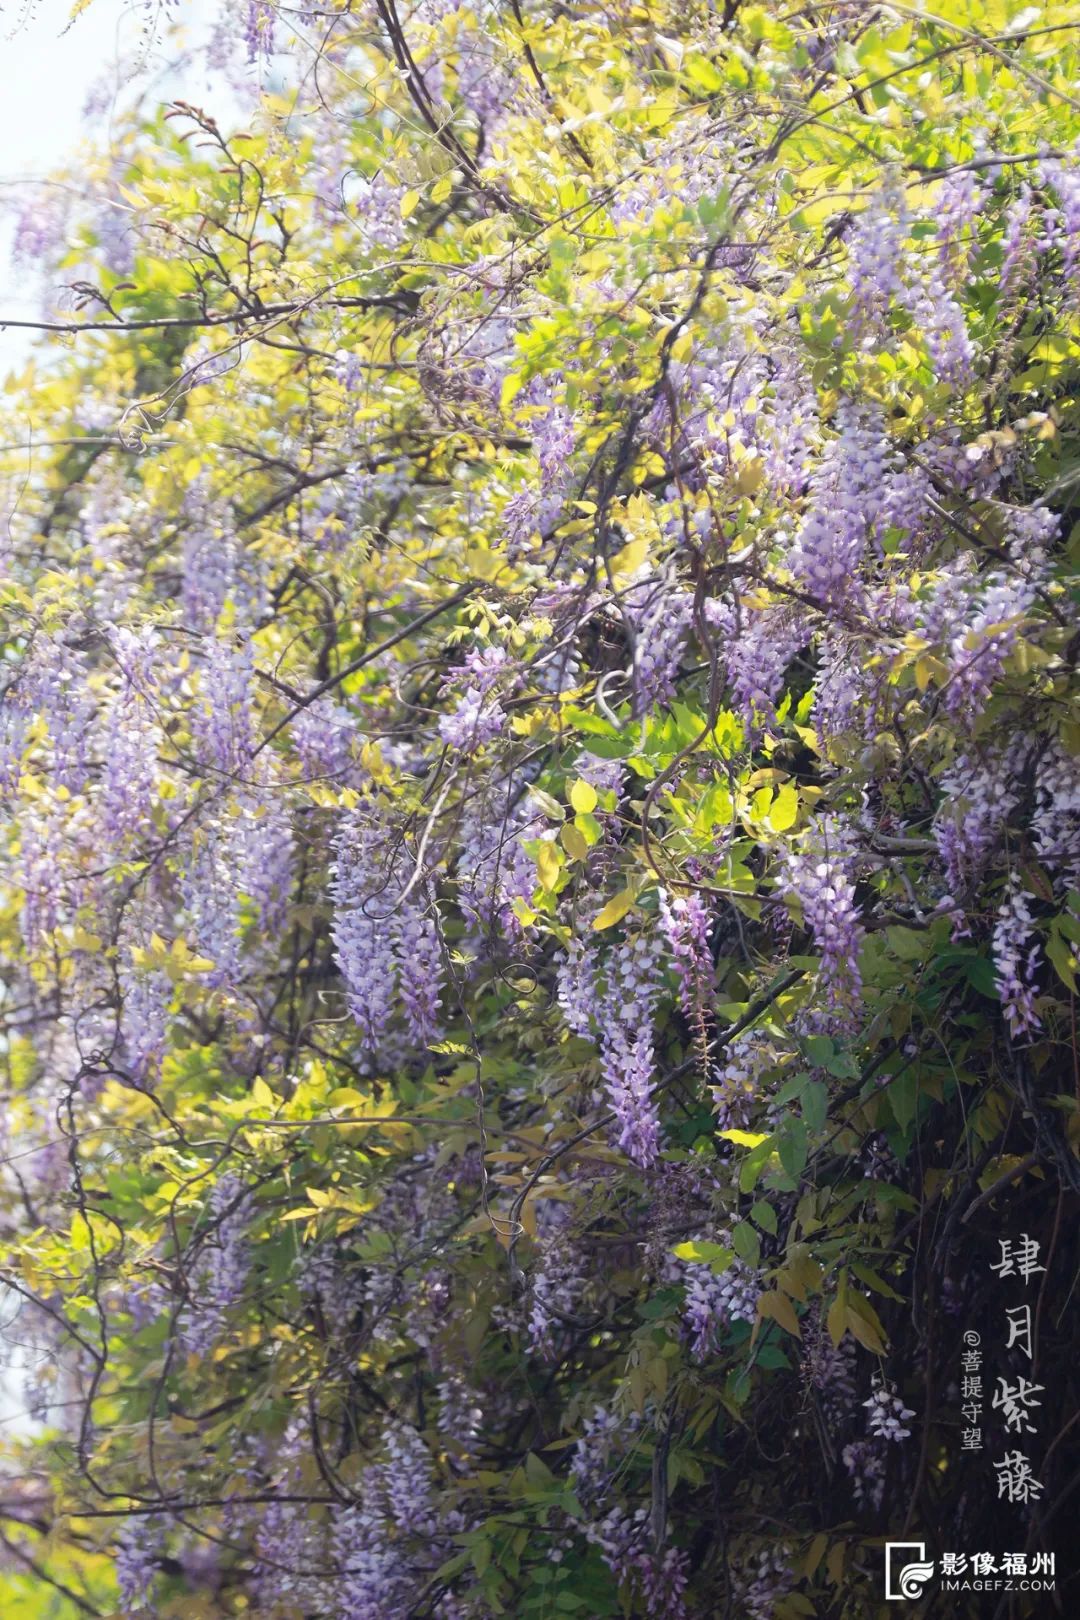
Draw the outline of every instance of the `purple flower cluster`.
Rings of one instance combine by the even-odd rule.
[[[521,552],[534,534],[544,535],[559,521],[571,482],[577,429],[573,416],[561,399],[561,377],[556,374],[546,379],[535,379],[520,395],[520,405],[525,427],[531,436],[533,452],[539,465],[536,483],[520,490],[507,501],[502,514],[502,524],[513,553]]]
[[[356,1504],[336,1512],[331,1533],[332,1549],[339,1575],[334,1583],[334,1612],[343,1620],[404,1620],[413,1610],[421,1581],[446,1553],[434,1493],[434,1478],[431,1457],[418,1432],[404,1424],[389,1422],[383,1432],[384,1461],[370,1465],[364,1472]]]
[[[1054,872],[1063,874],[1072,887],[1080,887],[1080,758],[1068,753],[1055,741],[1040,759],[1037,771],[1037,802],[1031,824],[1038,857]]]
[[[834,1429],[838,1429],[850,1421],[856,1395],[856,1348],[851,1336],[845,1336],[838,1346],[834,1346],[824,1324],[820,1307],[807,1311],[802,1323],[803,1337],[802,1371],[807,1383],[816,1391],[826,1418]]]
[[[990,575],[973,611],[956,628],[949,642],[948,653],[949,682],[945,690],[945,702],[952,719],[968,726],[981,711],[1018,636],[1023,618],[1034,597],[1034,584],[1021,576],[996,572]]]
[[[784,675],[792,660],[811,638],[806,610],[783,603],[753,609],[742,603],[737,609],[728,603],[713,598],[705,603],[704,614],[711,629],[716,632],[719,653],[731,692],[732,702],[754,734],[775,721],[775,706],[783,686]]]
[[[1074,280],[1080,261],[1080,158],[1075,156],[1070,159],[1047,159],[1039,164],[1040,181],[1057,195],[1057,206],[1044,208],[1042,217],[1043,233],[1039,245],[1044,250],[1058,249],[1061,254],[1061,273],[1066,282]]]
[[[254,676],[251,643],[212,639],[209,644],[203,665],[199,705],[193,715],[194,742],[200,764],[226,775],[242,774],[251,760],[254,743],[251,707],[251,688]]]
[[[406,189],[392,182],[381,171],[372,175],[352,179],[348,194],[349,210],[355,219],[363,240],[369,250],[380,249],[389,255],[406,241],[407,228],[401,212],[401,201]]]
[[[464,686],[464,692],[455,709],[442,715],[439,722],[439,736],[448,746],[458,751],[471,753],[502,733],[506,723],[506,713],[494,693],[498,685],[505,684],[507,654],[501,646],[470,650],[459,670],[455,670],[443,684],[443,693],[458,686]],[[516,674],[510,674],[509,684],[516,684]]]
[[[622,1451],[637,1424],[636,1418],[622,1418],[609,1408],[599,1405],[594,1408],[592,1417],[585,1419],[581,1434],[575,1443],[570,1462],[570,1478],[579,1501],[586,1507],[604,1501],[613,1487],[621,1459]]]
[[[586,1263],[570,1232],[570,1212],[566,1205],[549,1200],[540,1202],[537,1217],[539,1257],[529,1276],[527,1335],[530,1352],[550,1357],[555,1347],[560,1317],[574,1312],[586,1285]]]
[[[723,1336],[735,1321],[753,1322],[762,1284],[756,1272],[737,1257],[731,1260],[723,1272],[716,1274],[707,1263],[679,1262],[679,1272],[685,1284],[683,1319],[693,1358],[700,1362],[717,1350]],[[725,1233],[710,1240],[725,1243]]]
[[[275,9],[267,0],[247,0],[244,33],[249,65],[261,60],[267,63],[275,50],[274,30],[276,18]]]
[[[354,719],[344,707],[325,697],[310,705],[296,716],[290,728],[290,735],[305,780],[327,779],[340,786],[358,786],[363,775],[355,754],[358,732]]]
[[[686,642],[692,614],[692,598],[685,592],[671,588],[666,581],[651,580],[632,585],[625,594],[623,607],[634,633],[633,679],[633,708],[635,717],[640,718],[657,706],[670,702],[675,695],[675,683]]]
[[[114,655],[120,668],[121,684],[111,703],[104,721],[102,803],[103,832],[108,843],[116,847],[144,830],[149,818],[157,772],[158,732],[154,707],[157,683],[154,668],[156,640],[152,631],[136,632],[112,628]]]
[[[862,1404],[868,1413],[868,1427],[870,1435],[891,1442],[898,1442],[909,1437],[911,1430],[905,1425],[915,1415],[913,1409],[908,1409],[896,1394],[883,1387],[878,1387]]]
[[[152,1601],[160,1562],[159,1536],[155,1531],[152,1521],[141,1518],[131,1518],[126,1521],[117,1539],[115,1561],[116,1578],[122,1605],[130,1614],[137,1614],[148,1608]]]
[[[462,34],[457,65],[457,89],[463,103],[480,125],[486,147],[512,109],[517,89],[517,80],[510,63],[496,55],[491,38],[477,30],[469,30]]]
[[[884,1494],[886,1459],[882,1447],[870,1440],[858,1439],[843,1447],[842,1460],[851,1480],[853,1494],[858,1505],[876,1511],[880,1510]]]
[[[961,754],[942,778],[942,801],[933,832],[945,866],[946,878],[953,896],[962,897],[978,878],[1020,797],[1015,781],[1022,764],[1021,752],[1014,746],[1003,750]]]
[[[858,333],[880,335],[886,333],[889,313],[904,292],[901,272],[907,216],[902,189],[897,186],[886,188],[874,194],[868,206],[856,216],[847,238],[852,296],[851,320],[854,330]]]
[[[738,1591],[746,1620],[772,1620],[778,1603],[791,1592],[796,1580],[791,1566],[792,1549],[781,1544],[763,1548],[749,1559],[740,1571]]]
[[[229,1312],[241,1298],[248,1279],[250,1260],[247,1239],[249,1206],[239,1178],[230,1172],[222,1176],[211,1193],[208,1210],[210,1226],[206,1237],[200,1246],[191,1284],[191,1303],[183,1330],[184,1345],[193,1354],[206,1355],[226,1330]]]
[[[598,1547],[605,1562],[619,1583],[640,1594],[650,1620],[685,1620],[687,1610],[683,1596],[688,1578],[686,1555],[678,1548],[669,1548],[659,1553],[650,1549],[647,1509],[641,1508],[632,1513],[616,1505],[601,1519],[587,1524],[585,1530],[586,1538]]]
[[[653,1018],[661,989],[661,948],[659,942],[642,935],[625,937],[614,949],[605,967],[606,984],[598,1019],[604,1080],[617,1118],[619,1147],[638,1165],[649,1166],[659,1152],[659,1117],[651,1092],[654,1076]]]
[[[697,1027],[703,1027],[708,1011],[708,1001],[713,988],[714,970],[709,941],[712,920],[702,894],[697,890],[671,899],[661,887],[659,901],[661,926],[674,963],[679,982],[680,1001],[684,1011]]]
[[[859,958],[864,933],[856,903],[851,857],[845,851],[839,826],[834,820],[823,822],[806,849],[785,852],[785,881],[788,891],[800,901],[805,925],[809,928],[822,959],[818,979],[824,993],[826,1012],[842,1020],[853,1011],[862,985]]]
[[[129,949],[119,973],[122,1000],[121,1029],[123,1064],[138,1083],[153,1083],[158,1076],[165,1049],[173,987],[169,975],[160,969],[140,969],[134,966]]]
[[[766,1121],[771,1117],[765,1085],[768,1072],[777,1070],[780,1054],[773,1044],[762,1037],[760,1030],[752,1030],[737,1036],[726,1045],[710,1076],[710,1087],[719,1129],[746,1129],[754,1123],[759,1111],[764,1107]]]
[[[1030,229],[1033,211],[1033,200],[1030,186],[1024,183],[1009,204],[1005,214],[1002,236],[1002,260],[998,276],[999,297],[1005,299],[1018,281],[1026,280],[1033,261],[1034,245]]]
[[[426,883],[417,883],[409,893],[403,880],[404,862],[395,853],[389,838],[359,811],[345,811],[338,825],[331,881],[334,916],[332,931],[337,962],[346,983],[350,1011],[361,1033],[362,1050],[368,1059],[375,1059],[383,1046],[399,994],[411,1042],[421,1047],[437,1038],[443,973],[437,919]]]
[[[536,866],[525,847],[545,831],[531,804],[516,793],[512,782],[508,790],[485,796],[470,806],[460,833],[457,875],[462,906],[467,918],[485,937],[472,936],[474,944],[481,949],[494,949],[500,936],[513,939],[521,936],[523,929],[514,904],[530,905],[536,885]]]
[[[1035,1008],[1035,992],[1034,983],[1039,961],[1039,947],[1032,940],[1032,920],[1028,901],[1017,877],[1011,876],[1005,897],[998,911],[993,932],[993,948],[996,982],[1006,1020],[1014,1037],[1031,1034],[1042,1026]]]
[[[837,410],[838,435],[827,446],[811,479],[809,508],[794,539],[789,559],[790,570],[809,595],[823,605],[842,605],[857,590],[861,563],[881,511],[887,471],[888,442],[879,411],[844,399]]]

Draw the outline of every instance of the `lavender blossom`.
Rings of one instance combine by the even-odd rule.
[[[713,986],[714,971],[709,942],[711,919],[702,895],[696,890],[671,900],[662,888],[659,898],[661,924],[674,961],[680,988],[680,1001],[684,1011],[697,1027],[702,1027],[706,1012],[706,1005]]]
[[[355,814],[347,813],[342,818],[335,843],[336,859],[332,868],[331,893],[334,905],[333,937],[337,962],[348,987],[349,1009],[361,1033],[363,1049],[373,1057],[381,1046],[392,1012],[397,981],[397,967],[392,935],[388,922],[393,903],[387,904],[387,878],[381,869],[385,852],[380,837]]]
[[[692,600],[688,593],[670,590],[663,582],[648,581],[630,587],[625,594],[623,607],[633,628],[635,638],[633,700],[635,717],[641,717],[656,706],[670,702],[674,696],[676,679],[691,620]]]
[[[1029,904],[1018,879],[1014,875],[1010,878],[1005,898],[998,911],[993,934],[993,948],[996,982],[1006,1020],[1014,1037],[1028,1035],[1041,1028],[1041,1021],[1035,1009],[1035,992],[1034,983],[1039,957],[1039,946],[1031,941],[1032,923]]]
[[[884,1494],[886,1459],[881,1447],[868,1440],[856,1440],[845,1446],[842,1452],[842,1460],[851,1480],[852,1489],[857,1505],[869,1508],[875,1512],[880,1511]]]
[[[805,921],[821,954],[819,981],[825,994],[827,1012],[842,1019],[851,1014],[861,991],[859,957],[864,933],[856,904],[851,858],[844,851],[839,824],[830,819],[804,851],[786,853],[786,887],[799,899]]]
[[[246,1234],[249,1217],[249,1206],[238,1177],[228,1172],[216,1183],[209,1201],[210,1231],[199,1251],[191,1287],[192,1303],[183,1332],[184,1344],[195,1355],[205,1355],[220,1338],[226,1329],[229,1312],[242,1296],[248,1277],[250,1262]]]
[[[758,1275],[738,1257],[734,1257],[722,1273],[716,1274],[707,1263],[679,1262],[680,1273],[685,1283],[683,1318],[694,1360],[701,1361],[718,1349],[723,1336],[735,1321],[751,1322],[755,1319],[758,1298],[762,1290]],[[710,1240],[724,1242],[724,1234]]]
[[[829,443],[811,479],[810,505],[792,544],[789,565],[795,578],[817,602],[835,605],[846,602],[857,588],[859,567],[883,505],[888,444],[879,412],[843,399],[837,411],[838,436]]]
[[[615,949],[606,967],[606,989],[600,1021],[604,1079],[618,1122],[618,1145],[636,1163],[647,1168],[659,1152],[659,1119],[651,1091],[654,1076],[653,1015],[660,991],[660,949],[657,942],[639,936],[623,940]]]
[[[193,729],[200,764],[229,775],[242,773],[251,759],[253,748],[251,704],[251,686],[253,678],[253,660],[250,642],[236,644],[216,639],[211,641],[204,666],[200,691],[200,703],[193,716]]]
[[[152,1601],[160,1562],[159,1537],[152,1524],[143,1519],[127,1519],[117,1539],[115,1568],[121,1603],[129,1613],[138,1613],[148,1608]]]
[[[868,1412],[868,1426],[870,1434],[891,1442],[898,1442],[909,1437],[911,1430],[904,1425],[915,1415],[913,1409],[906,1408],[898,1396],[884,1388],[878,1388],[862,1404]]]
[[[886,331],[889,311],[901,296],[903,284],[901,279],[902,249],[907,227],[906,210],[902,190],[898,186],[886,188],[875,194],[870,203],[856,218],[848,236],[851,287],[853,299],[851,317],[854,329],[881,335]]]

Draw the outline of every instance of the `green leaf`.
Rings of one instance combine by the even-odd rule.
[[[801,1096],[801,1104],[802,1116],[808,1131],[817,1132],[821,1130],[827,1119],[829,1097],[827,1087],[821,1081],[809,1081],[803,1090]]]
[[[528,796],[542,811],[547,818],[561,822],[565,817],[565,809],[551,794],[536,786],[530,786]]]
[[[1045,948],[1047,957],[1055,969],[1059,977],[1071,994],[1077,994],[1076,972],[1080,964],[1077,954],[1058,927],[1056,918],[1048,933]]]
[[[536,864],[541,883],[545,890],[553,890],[559,881],[563,869],[560,853],[555,844],[546,839],[542,839],[537,846]]]
[[[890,1108],[901,1131],[906,1133],[916,1115],[919,1095],[918,1076],[910,1065],[888,1084],[887,1095]]]
[[[860,1263],[851,1262],[851,1271],[867,1286],[886,1297],[904,1304],[903,1297],[876,1272],[871,1268]]]
[[[683,61],[683,71],[692,82],[711,94],[724,90],[726,82],[724,76],[707,58],[696,52],[688,52]]]
[[[824,1035],[816,1034],[808,1037],[805,1043],[806,1052],[815,1066],[824,1067],[833,1057],[835,1050],[835,1046],[831,1037]]]
[[[751,1193],[773,1152],[775,1139],[769,1136],[747,1154],[740,1167],[739,1176],[739,1188],[744,1193]]]
[[[792,1179],[798,1180],[806,1164],[808,1153],[807,1131],[806,1124],[800,1116],[790,1116],[778,1136],[777,1149],[781,1163]]]
[[[757,1266],[760,1258],[760,1237],[751,1225],[745,1222],[739,1222],[732,1231],[732,1244],[738,1256],[752,1266]]]
[[[773,1100],[775,1105],[782,1106],[799,1097],[811,1079],[809,1071],[801,1071],[785,1083],[777,1092]]]

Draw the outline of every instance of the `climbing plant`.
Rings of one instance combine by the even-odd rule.
[[[1074,5],[617,1],[594,5],[383,0],[294,11],[257,0],[224,19],[206,49],[234,85],[206,102],[118,112],[109,145],[15,219],[15,257],[43,273],[39,340],[4,401],[0,909],[4,1328],[29,1415],[3,1442],[4,1614],[332,1620],[592,1616],[858,1617],[887,1613],[884,1541],[924,1545],[927,1614],[1015,1617],[1071,1612],[1066,1530],[1075,1495],[1080,718],[1077,707],[1080,66]],[[992,1592],[939,1584],[978,1553],[1015,1581]]]

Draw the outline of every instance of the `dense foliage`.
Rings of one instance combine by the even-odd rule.
[[[109,148],[17,221],[16,252],[48,270],[47,332],[5,404],[2,624],[2,1260],[7,1330],[37,1423],[9,1434],[3,1491],[4,1615],[476,1620],[489,1616],[861,1617],[883,1612],[882,1539],[1058,1553],[1058,1593],[931,1598],[926,1613],[1014,1616],[1072,1612],[1065,1529],[1076,1500],[1077,1025],[1080,847],[1076,498],[1080,335],[1080,11],[997,0],[908,4],[376,0],[293,13],[256,0],[227,17],[211,47],[246,97],[244,119],[183,104],[119,120]],[[973,1328],[987,1347],[987,1390],[1022,1373],[1043,1392],[1025,1431],[986,1401],[983,1451],[963,1449],[961,1344]],[[1019,1449],[1040,1486],[1026,1503],[995,1492],[995,1463]],[[1012,1289],[992,1264],[1026,1234],[1044,1268]],[[1004,1308],[1033,1304],[1034,1357],[1005,1346]]]

